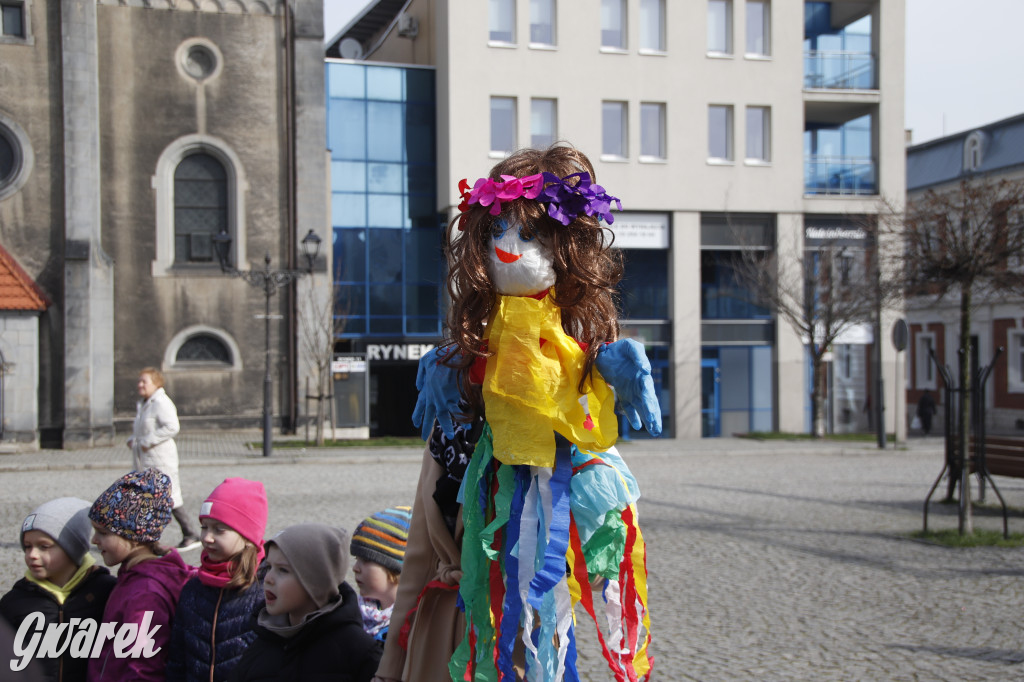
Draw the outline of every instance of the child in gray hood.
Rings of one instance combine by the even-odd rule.
[[[288,527],[267,541],[267,571],[264,578],[265,606],[258,612],[256,628],[257,638],[246,651],[230,679],[234,681],[276,680],[309,681],[323,679],[369,682],[375,674],[381,653],[381,644],[363,630],[361,614],[355,592],[344,580],[348,567],[349,534],[344,530],[317,523],[308,523]]]

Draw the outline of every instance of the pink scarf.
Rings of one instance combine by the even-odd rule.
[[[214,562],[209,559],[207,551],[205,549],[201,555],[201,565],[198,571],[198,577],[201,583],[207,586],[218,588],[223,588],[229,583],[233,576],[232,571],[233,560],[229,560],[224,562]]]

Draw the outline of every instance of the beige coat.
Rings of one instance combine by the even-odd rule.
[[[425,449],[395,606],[383,656],[376,675],[380,678],[408,682],[437,682],[450,679],[447,663],[464,636],[465,624],[463,614],[456,606],[457,590],[430,589],[424,595],[412,620],[408,652],[399,645],[400,633],[407,614],[415,606],[423,587],[435,579],[450,585],[457,585],[462,576],[461,565],[462,518],[460,512],[456,526],[456,538],[452,537],[432,496],[436,482],[445,471],[432,459],[429,449]]]

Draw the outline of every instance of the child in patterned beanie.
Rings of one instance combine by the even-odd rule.
[[[386,638],[397,593],[399,576],[402,568],[411,518],[411,507],[401,506],[375,513],[360,523],[353,534],[349,551],[355,559],[353,571],[359,592],[359,602],[365,631],[381,641]]]
[[[107,566],[120,565],[117,581],[104,610],[103,620],[121,625],[131,623],[139,624],[138,636],[151,639],[147,650],[157,652],[152,657],[116,657],[114,641],[107,641],[98,657],[89,661],[89,679],[95,682],[118,682],[131,679],[163,679],[169,639],[178,599],[183,586],[195,574],[195,569],[185,564],[176,550],[163,548],[159,543],[161,535],[171,518],[172,502],[170,477],[158,470],[152,468],[129,473],[119,479],[98,497],[88,512],[94,532],[92,539]]]

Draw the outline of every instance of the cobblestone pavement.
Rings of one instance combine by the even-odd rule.
[[[913,541],[906,536],[921,527],[922,503],[941,466],[940,441],[914,441],[903,451],[807,443],[755,443],[725,439],[720,441],[662,441],[625,443],[620,449],[641,483],[640,521],[648,543],[656,680],[1024,680],[1024,550],[989,548],[955,550]],[[259,441],[258,432],[182,437],[183,483],[187,504],[196,505],[225,476],[240,475],[265,481],[270,495],[270,533],[298,521],[319,520],[351,528],[368,512],[411,500],[419,467],[419,449],[402,448],[285,452],[263,459],[244,444]],[[125,469],[127,450],[121,447],[68,453],[48,451],[0,457],[0,546],[0,581],[5,588],[24,571],[16,543],[18,524],[35,503],[69,493],[92,499]],[[580,610],[580,667],[583,680],[611,680]],[[996,481],[1011,508],[1010,531],[1024,533],[1024,480],[1000,478]],[[957,528],[956,507],[933,504],[929,519],[931,528]],[[976,513],[975,527],[1001,529],[1001,516],[987,507]],[[180,537],[173,523],[166,540]],[[197,563],[197,551],[185,556]]]

